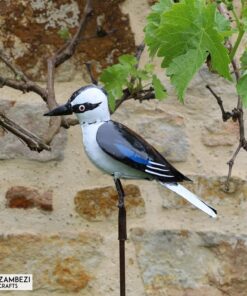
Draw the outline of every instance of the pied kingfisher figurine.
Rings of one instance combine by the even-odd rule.
[[[119,179],[137,179],[156,180],[163,186],[177,193],[198,208],[206,213],[210,216],[215,218],[217,214],[216,210],[209,206],[198,198],[195,194],[191,192],[179,183],[185,180],[190,180],[176,169],[154,148],[139,135],[127,127],[120,123],[111,120],[108,105],[107,93],[101,88],[95,85],[87,85],[74,92],[66,104],[59,106],[44,115],[47,116],[54,116],[67,115],[75,113],[79,121],[83,134],[83,142],[86,154],[95,166],[107,173],[113,176],[118,192],[123,190]]]

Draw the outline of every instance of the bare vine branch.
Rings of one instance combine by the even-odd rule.
[[[228,192],[230,188],[229,188],[231,175],[232,173],[232,169],[236,158],[238,154],[242,147],[242,146],[240,142],[237,148],[232,157],[227,163],[229,167],[227,179],[225,186],[225,187]]]
[[[88,19],[92,12],[91,0],[87,0],[78,29],[72,39],[66,43],[52,56],[47,61],[47,87],[43,88],[32,81],[0,51],[0,60],[4,62],[9,69],[14,73],[15,79],[6,78],[0,77],[0,87],[7,86],[21,91],[25,93],[28,92],[33,92],[41,96],[50,110],[58,105],[55,96],[54,84],[55,68],[62,64],[74,54],[77,46],[82,38]],[[45,144],[50,144],[55,135],[58,133],[61,126],[68,128],[71,125],[75,125],[77,122],[71,119],[70,120],[59,117],[51,117],[49,123],[49,127],[43,136]],[[37,146],[33,144],[34,135],[13,122],[9,120],[9,125],[6,125],[7,120],[5,116],[5,120],[0,120],[0,126],[8,130],[23,140],[31,150],[35,150],[32,148]],[[36,150],[40,151],[47,148],[46,146],[40,144]]]
[[[47,102],[47,93],[46,89],[43,88],[38,85],[32,81],[30,80],[26,82],[8,78],[4,78],[0,76],[0,88],[4,87],[5,86],[11,87],[11,88],[22,91],[23,93],[32,92],[36,93],[37,94],[42,98],[44,102]]]
[[[247,151],[247,142],[245,137],[244,118],[243,105],[241,97],[238,94],[237,99],[236,109],[235,107],[232,111],[233,112],[225,111],[221,97],[218,96],[208,84],[206,87],[216,99],[219,106],[221,110],[222,116],[223,121],[227,121],[228,119],[232,118],[233,121],[238,121],[239,125],[239,143],[231,159],[227,162],[228,166],[228,172],[227,179],[225,185],[225,190],[229,191],[230,180],[235,160],[238,154],[242,148]],[[230,61],[233,69],[233,72],[237,83],[240,78],[240,73],[239,68],[235,59],[234,58]],[[231,16],[224,5],[222,3],[218,5],[218,10],[223,16],[231,21]],[[226,46],[231,53],[233,48],[231,41],[227,39]]]
[[[98,81],[94,76],[92,72],[92,64],[90,62],[86,62],[85,65],[88,73],[90,77],[92,83],[96,85],[98,85]]]
[[[137,60],[136,68],[140,67],[139,66],[139,63],[142,55],[145,48],[145,44],[144,41],[137,47],[136,51],[135,56]]]
[[[75,34],[70,41],[69,41],[53,56],[54,60],[54,64],[56,68],[57,67],[61,64],[63,63],[71,57],[74,53],[76,49],[76,48],[80,41],[84,33],[87,22],[89,17],[92,13],[93,10],[91,0],[87,0],[84,9],[78,28],[78,29]]]
[[[71,40],[70,40],[64,45],[52,56],[47,60],[47,90],[48,94],[47,99],[47,105],[50,110],[58,105],[55,97],[54,80],[55,72],[55,68],[62,64],[67,60],[74,54],[75,50],[81,39],[86,27],[87,21],[92,12],[91,0],[87,0],[84,9],[78,28]],[[56,134],[59,132],[61,125],[69,127],[67,120],[63,117],[51,117],[49,123],[49,128],[44,137],[46,143],[50,143]]]
[[[127,87],[123,92],[124,93],[122,97],[120,99],[116,100],[116,103],[114,112],[119,108],[121,104],[131,99],[138,100],[140,103],[146,100],[155,99],[154,89],[151,86],[149,89],[145,90],[144,89],[134,93],[131,93]]]
[[[231,112],[225,111],[223,104],[223,102],[220,96],[217,95],[211,87],[211,86],[207,84],[206,87],[211,93],[215,98],[216,99],[219,106],[221,110],[222,114],[222,119],[224,122],[231,118],[232,118],[233,114]]]
[[[5,130],[9,131],[23,141],[29,148],[29,149],[34,151],[41,152],[42,150],[46,150],[50,151],[51,147],[49,146],[41,139],[26,129],[15,123],[15,122],[8,118],[2,113],[0,113],[0,124],[4,129]]]
[[[222,113],[222,117],[223,121],[226,121],[231,118],[234,121],[238,121],[239,125],[239,144],[232,157],[227,163],[229,167],[228,172],[227,179],[225,185],[226,192],[227,191],[229,191],[230,177],[231,179],[232,170],[236,158],[238,154],[242,148],[247,151],[247,142],[245,137],[245,133],[244,122],[242,105],[241,103],[239,108],[239,100],[241,100],[238,95],[237,103],[237,107],[232,110],[232,112],[227,111],[226,112],[224,108],[222,99],[217,95],[209,85],[206,85],[206,87],[216,99],[218,104],[220,107]]]
[[[0,52],[0,60],[14,73],[15,77],[15,79],[8,78],[4,78],[0,76],[0,87],[7,86],[8,86],[15,89],[20,90],[24,93],[32,91],[41,96],[44,101],[46,102],[47,98],[47,93],[45,89],[41,87],[37,84],[29,79],[21,69],[16,65],[12,62],[10,62],[6,55],[1,51]]]
[[[7,56],[0,50],[0,60],[2,60],[5,64],[15,75],[15,77],[20,79],[24,81],[24,82],[28,82],[29,79],[27,77],[17,66],[12,64],[9,60]]]

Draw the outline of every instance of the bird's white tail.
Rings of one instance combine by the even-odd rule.
[[[163,186],[171,190],[184,198],[191,203],[196,207],[208,214],[210,216],[214,218],[218,217],[217,216],[217,211],[213,208],[209,206],[198,198],[195,194],[190,191],[180,184],[172,184],[160,182]]]

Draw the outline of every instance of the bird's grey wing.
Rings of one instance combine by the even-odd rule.
[[[107,121],[99,127],[96,137],[97,142],[103,151],[115,159],[131,167],[147,173],[151,177],[164,182],[170,182],[168,183],[178,182],[189,179],[176,170],[172,165],[168,163],[164,157],[153,147],[141,137],[137,134],[125,126],[117,122],[111,121]]]

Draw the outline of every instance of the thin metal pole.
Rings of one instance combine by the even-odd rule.
[[[125,296],[126,294],[125,281],[125,240],[127,240],[126,213],[126,211],[124,201],[124,196],[125,196],[123,188],[120,179],[116,178],[117,179],[114,179],[115,184],[118,194],[118,206],[119,210],[118,215],[118,231],[119,249],[119,253],[120,273],[120,296]]]

